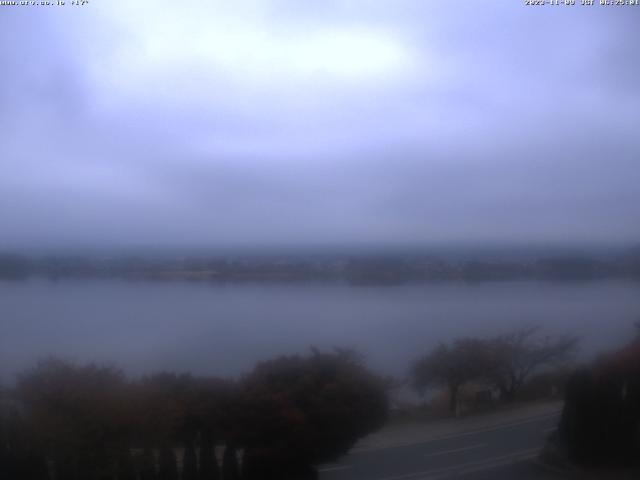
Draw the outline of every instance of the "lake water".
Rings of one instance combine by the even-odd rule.
[[[640,318],[640,283],[612,282],[569,283],[518,282],[370,287],[316,284],[298,285],[222,285],[182,282],[142,282],[111,280],[65,281],[30,280],[23,282],[0,282],[0,380],[9,381],[16,372],[31,366],[38,357],[53,354],[80,361],[92,360],[114,364],[135,375],[159,369],[218,375],[237,375],[249,370],[256,361],[285,353],[307,352],[311,346],[326,348],[337,346],[352,347],[364,354],[368,365],[382,373],[403,376],[410,361],[439,342],[465,335],[489,335],[531,324],[541,325],[549,333],[574,333],[583,336],[582,351],[586,355],[621,344],[634,333],[632,323]]]

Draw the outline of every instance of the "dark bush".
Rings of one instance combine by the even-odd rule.
[[[173,449],[165,446],[166,447],[161,448],[159,453],[158,468],[158,480],[178,480],[177,463],[175,453]]]
[[[385,383],[367,371],[350,352],[340,351],[335,353],[315,353],[307,357],[283,357],[259,364],[240,384],[217,379],[162,373],[131,382],[117,369],[92,365],[81,366],[55,359],[44,360],[21,377],[11,398],[25,415],[19,424],[0,424],[0,467],[13,478],[40,480],[46,478],[46,458],[50,463],[55,480],[101,480],[107,478],[122,480],[175,480],[179,477],[175,451],[183,446],[182,480],[215,480],[221,477],[225,480],[238,480],[243,469],[255,478],[265,479],[268,472],[273,472],[273,478],[314,479],[313,465],[330,460],[346,452],[359,438],[381,425],[388,413]],[[213,438],[227,445],[221,472],[215,457]],[[235,449],[244,450],[247,461],[241,469]],[[19,436],[7,441],[12,431]],[[200,446],[200,460],[196,454],[196,445]]]
[[[197,480],[198,476],[196,451],[194,447],[193,442],[188,442],[185,449],[183,454],[182,471],[182,480]]]
[[[137,477],[131,452],[130,448],[123,448],[119,454],[118,459],[117,470],[116,475],[118,480],[137,480]]]
[[[381,426],[387,416],[388,404],[385,385],[383,381],[366,370],[351,353],[344,351],[333,353],[315,353],[308,357],[282,357],[259,364],[245,380],[242,395],[243,414],[240,420],[241,442],[248,453],[248,464],[259,463],[262,470],[282,471],[293,466],[298,470],[319,463],[332,460],[348,451],[357,439]]]
[[[219,468],[213,444],[210,439],[205,437],[200,447],[200,457],[199,480],[219,480],[220,476]]]
[[[130,427],[132,418],[128,400],[128,385],[122,373],[115,369],[92,365],[80,366],[54,359],[48,359],[38,363],[36,367],[20,377],[17,387],[17,397],[26,412],[27,427],[33,433],[35,445],[41,446],[46,454],[55,461],[56,478],[73,478],[92,479],[112,475],[120,452],[129,446]]]
[[[559,397],[561,399],[565,392],[565,388],[571,373],[568,368],[561,368],[545,371],[531,376],[522,386],[519,393],[519,400],[524,401],[529,401],[540,400]]]
[[[565,404],[559,428],[560,440],[565,444],[571,458],[578,463],[598,465],[640,465],[640,342],[634,342],[631,346],[602,360],[596,366],[573,373],[566,387]]]
[[[237,454],[234,444],[227,444],[224,451],[223,460],[223,480],[239,480],[240,476],[240,471],[238,463]]]
[[[146,448],[135,458],[135,462],[139,475],[140,480],[156,480],[157,476],[156,471],[156,465],[155,458],[153,453],[150,449]]]
[[[188,374],[179,374],[163,372],[143,378],[135,387],[135,441],[146,445],[177,444],[186,445],[199,435],[209,435],[213,432],[219,433],[227,416],[226,412],[228,404],[232,403],[234,391],[233,382],[216,378],[202,377],[195,377]]]

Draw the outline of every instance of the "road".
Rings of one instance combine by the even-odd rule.
[[[493,415],[476,421],[450,420],[432,425],[428,423],[403,431],[392,431],[379,433],[374,441],[365,442],[335,464],[320,466],[320,480],[435,480],[455,477],[467,480],[498,480],[503,479],[536,480],[557,478],[554,474],[542,468],[534,462],[546,438],[558,423],[559,406],[551,405],[545,408],[508,416]],[[429,436],[430,426],[435,431]]]

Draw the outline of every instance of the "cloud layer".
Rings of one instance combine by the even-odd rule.
[[[511,1],[457,5],[409,1],[290,1],[220,2],[118,1],[95,1],[84,7],[2,7],[0,14],[0,71],[4,72],[0,100],[0,246],[197,246],[323,244],[394,244],[494,242],[540,243],[633,242],[640,238],[640,108],[638,55],[640,7],[529,7]]]

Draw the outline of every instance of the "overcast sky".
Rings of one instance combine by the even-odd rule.
[[[237,1],[93,0],[85,7],[0,7],[0,248],[149,245],[154,246],[501,243],[635,243],[640,236],[640,7],[525,7],[521,1],[462,2],[309,0]]]

